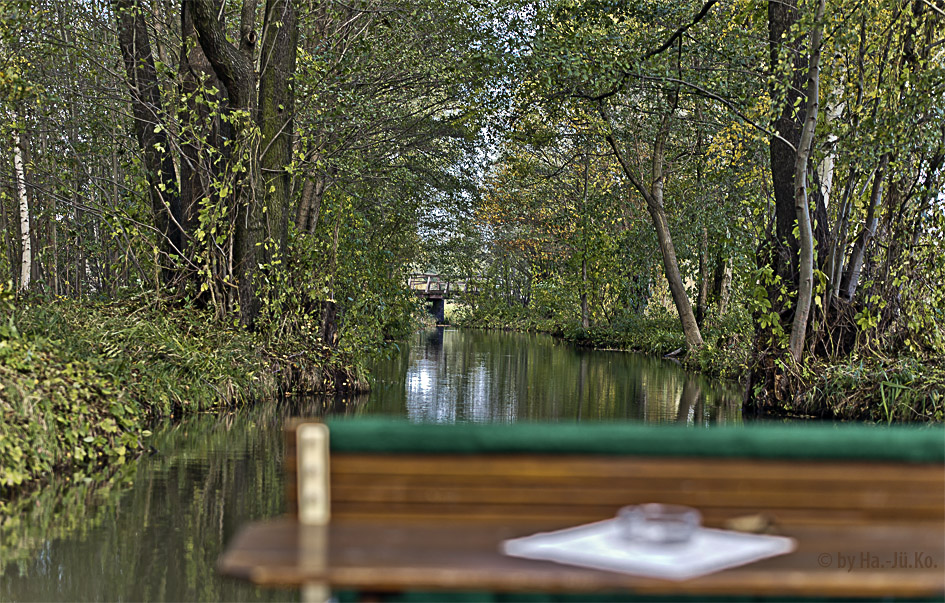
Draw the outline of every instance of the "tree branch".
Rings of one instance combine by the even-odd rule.
[[[678,38],[689,29],[699,23],[707,14],[709,10],[719,0],[708,0],[703,6],[701,10],[694,16],[690,23],[679,28],[659,47],[646,53],[641,60],[645,60],[663,52],[671,47],[676,40]]]
[[[691,88],[700,95],[707,97],[720,102],[749,125],[754,128],[766,134],[779,140],[786,145],[793,151],[797,151],[796,147],[790,142],[775,132],[767,129],[754,121],[748,117],[728,100],[699,86],[678,78],[666,77],[641,76],[642,80],[661,81],[673,83]]]
[[[235,108],[244,109],[251,109],[253,88],[252,82],[253,66],[251,61],[227,40],[221,21],[217,17],[217,12],[214,7],[214,0],[192,0],[193,12],[193,20],[199,42],[216,73],[226,88],[231,101]]]
[[[599,113],[606,126],[605,138],[613,151],[627,178],[642,196],[648,205],[656,203],[649,191],[644,187],[641,181],[637,178],[623,154],[619,148],[613,133],[613,128],[612,121],[603,102],[599,100],[598,105]]]
[[[641,57],[640,61],[644,61],[663,52],[672,46],[681,35],[700,22],[707,14],[710,8],[720,0],[708,0],[702,8],[693,18],[688,24],[680,27],[662,44],[658,47],[646,53]],[[626,81],[633,74],[625,71],[621,73],[619,81],[607,91],[592,96],[586,93],[572,92],[571,95],[579,98],[583,98],[592,102],[599,102],[617,94],[622,90]]]

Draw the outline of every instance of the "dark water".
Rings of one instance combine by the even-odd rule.
[[[114,468],[108,479],[57,478],[35,496],[14,502],[0,529],[0,601],[266,601],[299,600],[296,591],[262,590],[215,575],[214,561],[242,523],[280,514],[284,507],[282,472],[282,425],[287,416],[339,413],[355,416],[373,414],[404,416],[416,421],[636,420],[685,423],[696,426],[738,421],[738,392],[685,373],[672,364],[621,353],[576,350],[546,336],[442,329],[417,334],[393,359],[378,363],[374,393],[353,401],[308,399],[289,404],[261,404],[252,410],[224,417],[202,416],[163,430],[150,439],[155,451],[133,463]]]

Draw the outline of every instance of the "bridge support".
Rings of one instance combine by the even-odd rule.
[[[435,318],[437,324],[445,324],[445,300],[441,298],[428,299],[427,311]]]

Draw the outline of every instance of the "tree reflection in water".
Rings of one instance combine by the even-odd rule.
[[[578,349],[543,335],[440,328],[416,334],[408,344],[403,344],[401,356],[374,367],[377,383],[370,399],[358,412],[397,415],[424,422],[507,422],[521,420],[633,420],[651,422],[677,422],[698,425],[740,422],[740,393],[733,387],[690,374],[671,362],[626,353]]]

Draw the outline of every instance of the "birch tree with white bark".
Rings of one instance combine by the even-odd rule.
[[[21,246],[20,263],[20,277],[18,289],[24,291],[29,289],[32,266],[32,259],[29,206],[26,187],[26,178],[22,147],[22,137],[17,131],[14,137],[14,162],[17,196],[19,207],[19,218]]]

